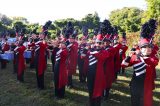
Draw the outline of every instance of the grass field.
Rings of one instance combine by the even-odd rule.
[[[0,106],[88,106],[88,97],[87,88],[85,83],[79,83],[78,78],[78,74],[74,76],[74,82],[75,88],[73,89],[67,89],[66,91],[66,95],[65,99],[59,100],[55,99],[54,96],[54,92],[53,79],[52,81],[53,74],[51,70],[51,64],[49,64],[47,69],[45,73],[45,85],[46,89],[41,91],[37,89],[36,82],[36,78],[35,71],[28,68],[26,69],[24,78],[25,82],[26,83],[17,83],[16,76],[13,72],[11,63],[8,63],[8,68],[4,70],[0,70]],[[106,101],[102,101],[102,106],[129,106],[131,105],[130,100],[129,83],[131,78],[132,73],[130,69],[127,69],[126,74],[127,75],[120,75],[117,80],[113,85],[109,99]],[[160,67],[158,67],[157,70],[156,88],[154,91],[154,106],[160,106]]]

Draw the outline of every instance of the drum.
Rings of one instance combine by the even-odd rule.
[[[3,54],[1,54],[0,58],[1,56],[1,59],[9,60],[9,61],[14,59],[14,53],[12,52],[6,52]]]
[[[31,58],[31,51],[28,51],[28,50],[24,52],[24,58]]]
[[[9,43],[10,46],[11,44],[16,42],[17,38],[10,38],[6,41]]]

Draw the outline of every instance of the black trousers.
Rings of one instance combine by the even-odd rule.
[[[104,95],[103,95],[105,99],[107,99],[109,95],[110,88],[106,88],[104,92]]]
[[[101,106],[101,97],[93,98],[90,97],[89,104],[89,106]]]
[[[98,65],[94,65],[91,67],[89,67],[89,70],[87,76],[87,83],[89,95],[89,105],[92,106],[101,106],[101,95],[100,97],[92,98],[93,93],[94,89],[94,85],[96,74],[96,66]]]
[[[18,65],[13,62],[13,73],[17,73]]]
[[[59,88],[55,86],[55,96],[59,98],[64,98],[65,92],[65,86],[61,88]]]
[[[120,72],[115,72],[115,77],[117,80],[118,77],[118,73]]]
[[[130,84],[131,99],[131,102],[132,106],[143,106],[143,104],[144,100],[143,102],[144,96],[144,81],[145,77],[143,78],[137,79],[133,79]]]
[[[17,73],[17,80],[21,82],[24,82],[24,70],[19,76]]]
[[[25,59],[27,64],[29,64],[31,59],[27,58]]]
[[[56,71],[55,69],[54,76],[54,80],[55,92],[55,96],[59,98],[64,98],[65,92],[65,86],[61,88],[58,88],[59,85],[59,67],[57,67],[58,69]]]
[[[52,53],[51,58],[52,66],[52,70],[54,73],[55,63],[55,58],[56,56],[54,55],[57,55]]]
[[[19,61],[18,58],[18,54],[14,53],[13,68],[14,68],[13,73],[17,73]]]
[[[59,88],[59,73],[60,69],[59,71],[60,66],[60,62],[56,62],[55,64],[54,71],[54,80],[55,92],[55,96],[58,98],[64,98],[65,92],[65,86],[64,86],[61,88]]]
[[[44,72],[42,75],[38,75],[38,71],[36,74],[37,78],[37,85],[39,89],[44,89]]]
[[[35,68],[35,62],[34,59],[33,61],[31,57],[30,62],[30,67],[31,69]]]
[[[80,82],[85,82],[86,80],[86,76],[83,74],[83,70],[84,62],[79,56],[78,58],[78,64],[79,74],[79,78]]]
[[[31,62],[30,64],[30,68],[33,69],[35,66],[34,62]]]
[[[69,75],[68,78],[68,86],[73,87],[72,76],[73,75]]]
[[[124,74],[125,72],[125,68],[122,67],[121,69],[121,73]]]
[[[81,83],[86,82],[86,74],[85,76],[82,72],[80,75],[79,73],[80,81],[81,82],[83,82]]]
[[[5,69],[6,68],[7,60],[1,59],[1,69]]]

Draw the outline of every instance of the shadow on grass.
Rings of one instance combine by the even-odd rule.
[[[132,104],[130,102],[130,97],[127,97],[123,95],[115,94],[113,94],[109,96],[108,100],[102,102],[102,106],[131,106],[128,104]]]
[[[88,100],[89,100],[88,96],[85,96],[81,94],[73,93],[72,93],[68,91],[66,91],[66,98],[68,101],[72,101],[71,105],[72,103],[72,106],[86,106],[87,105],[88,106]],[[67,104],[66,106],[68,106]],[[74,104],[73,105],[73,103],[74,103]]]

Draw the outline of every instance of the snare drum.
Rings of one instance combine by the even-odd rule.
[[[3,54],[1,54],[1,59],[9,60],[9,61],[14,59],[14,53],[12,52],[6,52]]]
[[[24,58],[31,58],[31,51],[25,51],[24,54]]]

